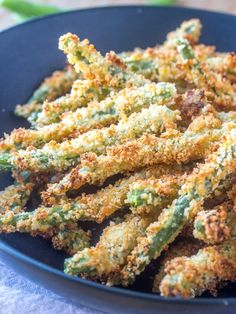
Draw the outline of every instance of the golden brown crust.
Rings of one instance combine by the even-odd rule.
[[[202,248],[203,244],[201,242],[189,237],[185,238],[182,233],[178,239],[172,244],[168,247],[168,249],[164,252],[162,257],[160,257],[160,262],[158,266],[158,271],[154,278],[153,287],[152,291],[155,293],[160,293],[160,286],[161,282],[165,275],[166,266],[175,258],[184,256],[189,257],[197,253],[200,248]]]
[[[217,246],[213,246],[202,249],[195,255],[191,257],[179,257],[172,260],[168,263],[165,270],[167,274],[162,281],[160,286],[161,294],[165,296],[180,296],[184,298],[190,298],[201,294],[208,289],[214,296],[216,294],[218,285],[224,281],[236,281],[236,253],[234,239]]]

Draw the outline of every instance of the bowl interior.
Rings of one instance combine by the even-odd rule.
[[[212,13],[196,10],[189,10],[177,8],[164,8],[138,7],[118,7],[76,11],[44,18],[30,22],[0,33],[0,59],[2,63],[0,74],[0,135],[20,126],[27,126],[26,122],[14,116],[13,111],[16,104],[25,102],[32,92],[46,75],[50,74],[53,70],[62,68],[65,63],[65,56],[56,48],[59,36],[69,31],[77,34],[82,38],[88,38],[103,53],[112,50],[118,52],[132,49],[137,46],[144,48],[148,46],[153,46],[157,43],[161,43],[165,38],[166,33],[175,28],[184,20],[195,17],[200,18],[203,24],[203,33],[201,42],[216,46],[219,51],[234,51],[236,46],[236,17],[228,15]],[[29,256],[62,271],[63,269],[64,253],[53,250],[49,241],[44,240],[39,237],[33,238],[26,234],[0,235],[1,241]],[[157,266],[154,262],[130,289],[146,292],[150,292],[153,275]],[[218,297],[236,297],[236,285],[232,285],[221,290]],[[1,174],[0,188],[7,186],[11,181],[10,174]],[[102,230],[94,224],[85,223],[84,228],[94,228],[96,240]],[[204,297],[209,296],[207,293]]]

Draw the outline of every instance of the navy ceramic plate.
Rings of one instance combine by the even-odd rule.
[[[59,36],[69,31],[77,34],[82,38],[89,38],[103,53],[110,50],[120,51],[132,49],[137,46],[142,47],[152,46],[163,41],[167,32],[175,28],[184,20],[195,17],[200,18],[203,24],[203,33],[201,42],[216,46],[219,51],[236,51],[236,16],[189,9],[133,6],[134,7],[113,7],[75,11],[51,16],[32,21],[10,29],[0,33],[0,133],[9,132],[14,128],[24,125],[24,121],[17,118],[12,113],[16,104],[25,102],[35,88],[44,77],[56,69],[62,68],[66,57],[56,48]],[[209,295],[189,301],[171,298],[167,299],[150,293],[150,279],[153,270],[151,266],[131,289],[107,287],[93,282],[67,276],[62,272],[65,255],[52,249],[50,243],[40,238],[32,238],[25,234],[0,235],[0,248],[7,262],[12,265],[15,269],[31,279],[64,296],[71,302],[84,304],[111,313],[190,313],[194,314],[207,312],[222,313],[236,313],[236,284],[222,290],[216,299]],[[10,183],[10,176],[1,174],[0,189]]]

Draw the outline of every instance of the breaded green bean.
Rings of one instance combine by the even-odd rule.
[[[186,71],[186,78],[189,82],[193,82],[196,86],[207,89],[212,95],[209,95],[210,99],[212,96],[217,105],[221,105],[228,108],[234,108],[236,104],[236,91],[231,82],[221,75],[218,71],[216,74],[214,70],[210,71],[210,69],[206,67],[206,64],[200,62],[197,57],[194,51],[187,40],[183,38],[178,38],[176,41],[177,48],[183,61],[181,70]]]
[[[38,116],[35,113],[32,117],[31,120],[35,121],[37,117],[37,124],[48,124],[57,120],[62,112],[69,110],[74,110],[74,109],[84,105],[94,99],[100,99],[108,94],[112,90],[98,86],[94,80],[86,81],[77,81],[72,89],[72,95],[60,98],[56,101],[51,103],[51,101],[67,92],[66,87],[70,85],[70,89],[74,80],[76,79],[76,74],[74,74],[72,68],[68,67],[68,70],[61,72],[57,71],[52,77],[46,80],[38,90],[37,89],[30,101],[42,102],[47,99],[47,101],[43,107],[43,113]],[[147,54],[142,56],[139,62],[135,62],[134,57],[131,61],[124,56],[128,54],[120,54],[119,56],[125,63],[128,69],[133,72],[137,72],[145,77],[153,80],[157,80],[157,74],[158,66],[154,58],[150,58],[151,54],[147,52]],[[175,32],[175,36],[171,35],[171,40],[178,35],[178,36],[182,36],[188,39],[192,42],[196,42],[200,34],[200,30],[201,26],[199,21],[193,19],[183,23]],[[55,96],[53,93],[57,92],[63,87],[64,92]],[[17,107],[16,111],[22,111],[24,107]],[[52,90],[52,95],[45,94],[48,90]],[[117,60],[112,57],[111,59],[116,62]],[[82,49],[86,49],[86,44]],[[34,111],[39,111],[36,107]],[[97,54],[97,50],[93,52]],[[83,85],[87,86],[87,90]],[[27,112],[24,116],[28,116]],[[96,58],[93,62],[97,61]],[[117,65],[119,67],[119,61]]]
[[[191,19],[184,22],[175,30],[167,35],[167,39],[163,45],[164,46],[157,46],[153,48],[148,48],[145,50],[140,49],[136,49],[132,52],[128,53],[121,53],[119,56],[124,62],[128,69],[154,81],[175,81],[176,78],[177,82],[182,76],[181,72],[177,69],[176,65],[177,61],[175,47],[175,39],[182,37],[188,40],[192,44],[196,44],[199,40],[201,33],[201,22],[197,19]]]
[[[158,269],[157,273],[154,278],[153,287],[152,291],[155,293],[160,293],[160,284],[162,280],[165,276],[165,269],[168,263],[172,263],[170,262],[175,258],[184,256],[189,257],[197,253],[200,248],[202,248],[203,244],[199,241],[193,238],[188,238],[182,237],[180,234],[180,237],[173,243],[169,246],[167,251],[160,257],[160,261],[158,265]]]
[[[219,147],[215,152],[210,155],[206,162],[194,170],[192,174],[189,176],[179,192],[179,197],[174,201],[170,207],[162,212],[157,221],[153,223],[147,228],[145,236],[140,240],[138,245],[132,252],[128,258],[128,263],[122,271],[123,275],[122,285],[127,285],[133,282],[138,274],[140,274],[151,261],[159,256],[162,251],[175,239],[189,221],[193,219],[202,207],[203,201],[217,188],[221,181],[234,172],[236,168],[236,129],[229,128]]]
[[[59,46],[67,55],[69,62],[74,65],[77,71],[81,71],[88,79],[97,79],[103,84],[111,86],[109,87],[123,88],[127,83],[130,85],[139,86],[145,84],[148,80],[142,76],[127,70],[127,66],[122,62],[114,52],[108,53],[105,58],[90,44],[88,40],[80,41],[80,39],[75,35],[68,33],[60,38]],[[186,38],[191,38],[195,41],[200,33],[200,25],[198,20],[187,22],[187,25],[182,27],[180,32],[178,29],[177,33],[182,33],[184,37],[177,38],[175,32],[174,40],[172,39],[166,42],[175,47],[176,43],[182,57],[189,60],[196,61],[195,54]],[[177,70],[176,62],[178,58],[176,60],[176,52],[173,48],[169,53],[167,50],[167,54],[162,61],[158,62],[158,57],[155,63],[151,62],[152,66],[154,63],[154,72],[159,67],[161,62],[163,68],[162,71],[174,73],[174,69],[169,71],[168,63],[174,63],[174,66]],[[192,81],[198,86],[197,77],[199,80],[199,75],[192,76]],[[178,75],[172,74],[172,82],[179,75],[181,76],[179,69],[178,71]],[[146,59],[146,65],[150,66],[150,60]],[[199,62],[197,62],[197,68],[200,68]],[[190,33],[186,32],[186,28],[190,30]],[[164,45],[163,50],[167,49]],[[206,84],[205,79],[204,81],[204,87]],[[187,75],[185,72],[183,78]]]
[[[41,84],[35,91],[31,97],[28,101],[28,103],[24,105],[20,105],[16,106],[15,110],[15,114],[25,118],[29,118],[32,114],[31,120],[42,108],[42,103],[46,100],[51,101],[69,92],[75,79],[77,79],[78,75],[75,71],[73,67],[69,65],[64,70],[60,71],[56,71],[52,73],[52,75],[45,79]]]
[[[200,211],[196,217],[194,223],[194,227],[193,234],[195,238],[203,241],[208,244],[216,244],[233,237],[235,237],[236,233],[236,214],[233,209],[233,205],[232,201],[227,201],[222,204],[215,207],[214,209],[206,211]]]
[[[141,86],[146,83],[151,82],[142,76],[132,72],[128,71],[125,64],[121,60],[113,51],[109,53],[104,57],[95,49],[94,45],[89,43],[88,39],[81,41],[75,34],[68,33],[60,37],[59,42],[59,49],[65,53],[70,64],[74,65],[75,69],[79,74],[81,71],[85,78],[92,80],[97,79],[102,85],[108,86],[112,88],[119,89],[123,88],[128,85],[131,86]]]
[[[152,178],[144,180],[138,180],[131,184],[130,184],[126,202],[130,207],[130,208],[133,213],[144,214],[148,213],[151,211],[165,207],[173,201],[177,197],[179,189],[184,182],[186,178],[186,173],[181,176],[177,175],[171,175],[163,176],[158,179]]]
[[[47,191],[48,195],[64,195],[68,190],[78,189],[86,183],[93,184],[101,184],[110,176],[120,173],[124,173],[128,171],[133,171],[138,168],[150,165],[161,163],[170,164],[174,162],[181,163],[185,163],[189,161],[203,158],[211,149],[213,144],[219,141],[221,137],[225,134],[226,130],[221,121],[211,116],[213,120],[209,120],[202,117],[196,119],[190,125],[188,130],[183,133],[177,132],[169,134],[169,138],[161,138],[148,134],[136,140],[114,147],[107,149],[107,154],[98,156],[93,153],[89,153],[81,157],[81,164],[76,167],[70,172],[58,183],[49,185]],[[208,120],[209,124],[205,124]],[[226,122],[226,129],[228,124]]]
[[[189,41],[192,44],[196,44],[199,40],[201,35],[201,31],[202,25],[199,19],[191,19],[186,21],[185,21],[175,30],[167,34],[167,39],[165,43],[164,42],[164,46],[168,46],[167,47],[174,43],[175,39],[182,37]]]
[[[219,245],[206,247],[200,250],[197,254],[190,257],[182,257],[176,258],[169,263],[166,268],[167,274],[162,281],[160,287],[161,295],[166,296],[175,296],[185,298],[192,298],[203,293],[204,291],[209,290],[215,295],[217,290],[216,290],[220,283],[227,281],[236,281],[236,245],[235,240],[229,240]]]
[[[94,279],[98,279],[109,284],[109,280],[113,280],[119,275],[120,267],[126,263],[126,258],[138,242],[138,238],[144,234],[146,228],[153,218],[147,217],[142,217],[130,214],[125,217],[124,221],[112,222],[109,226],[104,229],[99,241],[95,247],[87,248],[77,253],[72,257],[65,260],[65,273],[75,276],[82,273],[82,276]]]
[[[126,216],[124,220],[113,223],[105,229],[99,241],[95,247],[83,250],[65,262],[65,272],[74,276],[82,273],[82,276],[93,279],[98,279],[107,284],[114,284],[120,277],[120,271],[122,266],[126,264],[126,259],[133,248],[137,245],[139,237],[143,235],[148,224],[155,219],[159,215],[161,207],[160,205],[159,209],[152,212],[142,217],[137,215],[129,214]],[[165,175],[160,178],[161,182],[167,181],[173,175]],[[163,200],[163,205],[168,203],[168,202]],[[168,192],[166,194],[168,199]],[[169,197],[169,203],[171,202]]]
[[[47,124],[57,120],[63,111],[72,110],[87,103],[93,99],[100,99],[108,94],[111,90],[107,87],[101,88],[94,80],[85,82],[79,81],[75,84],[78,88],[72,88],[72,94],[74,95],[63,97],[52,103],[48,102],[45,103],[43,113],[39,115],[38,124]],[[173,80],[177,67],[175,66],[176,61],[173,53],[174,59],[168,57],[169,51],[162,48],[160,52],[154,48],[138,54],[139,56],[137,61],[137,49],[134,53],[135,56],[125,57],[128,54],[121,54],[120,56],[123,60],[130,71],[139,73],[152,80],[165,80],[165,75],[160,75],[168,72],[168,69],[172,63],[174,66],[172,70],[172,79],[170,74],[168,80]],[[199,21],[195,20],[191,20],[183,23],[183,25],[178,30],[176,34],[190,40],[196,37],[196,34],[200,29]],[[84,89],[83,84],[92,84],[90,88]],[[116,62],[113,57],[111,59]],[[181,75],[180,70],[178,75]],[[172,42],[174,37],[172,35]],[[79,87],[82,84],[82,88]],[[78,95],[84,95],[82,97]]]
[[[25,206],[28,201],[34,186],[32,183],[13,183],[15,184],[9,186],[2,191],[0,193],[0,213],[3,214],[9,211],[10,211],[16,214],[22,212]]]
[[[201,33],[201,28],[202,26],[200,20],[196,19],[191,19],[184,22],[175,30],[167,34],[167,38],[163,45],[164,46],[157,46],[153,48],[148,48],[144,50],[137,48],[133,51],[120,53],[119,56],[131,72],[136,72],[143,75],[145,77],[155,81],[158,80],[159,73],[158,68],[162,62],[163,55],[166,51],[166,57],[167,56],[171,47],[174,43],[174,39],[181,37],[186,38],[192,44],[196,44],[199,40]]]
[[[53,101],[49,101],[47,100],[43,103],[42,107],[42,111],[37,115],[37,119],[35,119],[35,123],[38,129],[39,128],[45,125],[50,125],[48,124],[59,122],[64,112],[72,111],[72,112],[81,107],[85,106],[90,102],[98,102],[102,100],[110,94],[110,90],[104,86],[102,86],[95,81],[85,80],[76,80],[74,83],[70,94],[61,97]]]
[[[42,114],[40,114],[36,124],[48,124],[56,121],[53,116],[54,115],[57,119],[63,111],[70,110],[74,110],[79,107],[84,105],[92,100],[98,100],[105,97],[109,92],[123,88],[127,85],[137,86],[141,86],[149,81],[142,76],[131,72],[134,70],[129,64],[127,72],[125,65],[114,52],[109,53],[106,58],[103,58],[87,40],[80,42],[78,38],[74,35],[68,34],[61,37],[59,45],[61,49],[68,53],[68,57],[72,63],[75,62],[76,66],[80,65],[82,72],[89,73],[88,76],[89,80],[79,81],[75,83],[77,87],[72,87],[72,97],[65,97],[57,100],[53,103],[45,103]],[[102,81],[104,87],[100,87],[101,83],[98,84],[97,80],[93,80],[93,74],[97,72],[99,79],[102,77],[106,79]],[[140,69],[139,74],[145,74],[145,69],[146,65],[142,61],[142,65],[139,65]],[[104,66],[105,76],[102,72],[98,65],[101,64]],[[155,72],[157,68],[153,67],[152,71]],[[112,80],[108,79],[109,74],[112,78]],[[85,86],[83,89],[83,83]]]
[[[105,229],[99,241],[96,246],[82,251],[71,258],[67,259],[65,263],[65,272],[74,276],[82,273],[82,276],[93,279],[98,279],[107,284],[114,284],[120,277],[120,273],[122,266],[126,264],[126,259],[133,248],[137,245],[139,237],[143,235],[148,224],[158,217],[161,207],[160,205],[159,210],[156,210],[142,217],[137,215],[129,214],[121,222],[113,223]],[[162,181],[167,180],[168,175],[161,177]],[[165,202],[166,205],[169,202]]]
[[[211,69],[220,73],[230,81],[235,84],[236,78],[236,54],[232,52],[230,53],[217,53],[213,56],[210,57],[205,60],[207,64]]]
[[[127,194],[129,190],[129,186],[136,181],[141,179],[156,178],[163,176],[180,175],[189,170],[189,165],[177,165],[169,167],[169,166],[161,164],[162,165],[147,167],[131,175],[128,174],[125,178],[118,180],[114,185],[110,185],[107,187],[97,192],[97,202],[93,201],[91,195],[91,199],[94,203],[94,210],[89,210],[90,204],[86,210],[85,219],[91,219],[96,221],[100,223],[106,218],[110,216],[113,212],[119,209],[127,206],[126,202]],[[41,196],[45,204],[52,205],[58,202],[59,199],[56,196],[48,194],[45,190],[41,195]],[[92,209],[92,202],[91,207]]]
[[[104,127],[117,122],[124,116],[130,116],[132,113],[141,111],[144,108],[148,108],[151,104],[166,105],[168,106],[172,104],[176,96],[176,90],[174,84],[168,83],[150,83],[138,88],[126,88],[118,93],[112,95],[102,102],[95,104],[90,104],[88,107],[80,108],[75,112],[65,114],[61,122],[40,128],[39,130],[30,130],[22,129],[14,130],[10,135],[6,135],[4,140],[0,142],[0,151],[14,150],[16,148],[27,147],[31,145],[38,147],[51,140],[60,141],[69,136],[74,137],[78,134],[84,133],[91,129]]]
[[[17,231],[24,232],[38,233],[46,235],[53,235],[69,224],[81,220],[88,220],[100,223],[118,210],[126,207],[125,201],[130,182],[131,183],[138,179],[152,177],[158,177],[164,174],[182,173],[182,167],[174,167],[160,166],[158,167],[150,167],[139,172],[129,177],[117,181],[114,185],[110,185],[93,194],[84,194],[73,200],[64,199],[59,204],[55,204],[50,207],[42,206],[32,212],[22,213],[14,215],[13,213],[7,213],[6,215],[0,216],[0,232],[13,232]],[[53,204],[55,200],[47,199],[46,202]]]
[[[117,91],[126,87],[137,86],[141,86],[151,82],[143,76],[133,73],[133,69],[130,67],[128,68],[114,52],[108,53],[105,58],[95,49],[93,45],[90,45],[88,40],[80,41],[76,35],[66,34],[59,39],[59,48],[68,54],[68,59],[75,67],[78,72],[82,72],[87,79],[83,81],[79,81],[75,83],[72,89],[72,96],[61,98],[52,103],[46,102],[43,107],[43,111],[39,116],[37,122],[36,120],[37,125],[44,125],[52,122],[56,122],[62,112],[70,110],[74,111],[77,108],[85,105],[90,101],[99,101],[110,93]],[[153,72],[156,72],[156,68],[153,68]],[[139,72],[143,74],[142,68]]]
[[[159,209],[166,206],[177,197],[179,189],[184,183],[188,175],[190,174],[189,169],[186,168],[185,172],[181,174],[177,173],[165,175],[159,178],[151,178],[138,180],[130,184],[126,202],[130,206],[131,212],[139,214],[144,214],[155,211],[155,209]],[[232,179],[233,178],[229,177],[221,183],[218,187],[210,197],[207,203],[212,203],[212,198],[215,204],[217,202],[219,203],[227,197],[226,194],[232,184]],[[197,237],[199,240],[204,240],[198,237]],[[231,206],[232,209],[232,203]]]
[[[124,118],[116,125],[111,125],[110,127],[97,130],[92,130],[79,136],[74,139],[65,141],[61,143],[57,143],[53,141],[47,144],[42,149],[37,149],[21,150],[8,154],[8,159],[13,168],[23,170],[28,170],[32,172],[51,171],[62,171],[72,166],[77,164],[81,155],[87,152],[92,152],[99,154],[106,153],[106,148],[111,146],[118,145],[126,141],[137,138],[147,133],[151,134],[153,133],[158,135],[168,129],[176,129],[177,127],[176,123],[180,118],[178,111],[173,111],[164,106],[151,105],[148,109],[144,109],[139,113],[134,113],[128,118]],[[7,152],[3,156],[7,157]]]
[[[72,89],[72,95],[70,96],[63,97],[51,103],[47,101],[43,106],[43,112],[38,115],[37,125],[48,124],[54,122],[56,122],[62,112],[70,110],[74,110],[79,107],[83,106],[91,100],[101,99],[114,89],[120,88],[120,80],[117,87],[116,85],[109,89],[110,83],[106,86],[101,87],[95,80],[88,80],[80,81],[82,80],[75,82],[75,83]],[[159,65],[158,56],[156,60],[152,54],[148,52],[142,56],[138,63],[133,60],[129,60],[123,56],[124,65],[114,53],[108,54],[107,59],[103,59],[94,48],[92,62],[95,63],[100,59],[101,64],[113,63],[112,65],[114,69],[108,71],[113,77],[120,71],[119,66],[123,68],[124,73],[122,74],[125,78],[128,74],[132,80],[132,85],[136,84],[140,87],[140,83],[132,79],[138,77],[135,75],[125,73],[125,66],[127,66],[128,71],[135,72],[142,75],[147,78],[154,80],[158,78],[157,74]],[[201,31],[197,30],[200,28],[199,21],[195,20],[191,20],[182,24],[177,33],[191,39],[192,37],[196,39],[196,33]],[[87,44],[77,49],[82,50],[81,55],[85,53],[87,58],[91,58],[90,53],[86,54]],[[60,46],[67,51],[65,47],[64,39],[61,39]],[[139,77],[141,85],[144,83],[143,78]],[[127,84],[130,84],[130,78]],[[75,38],[72,35],[73,38],[72,43]],[[122,54],[120,56],[122,60]],[[95,69],[96,65],[94,65]]]
[[[72,255],[73,255],[82,250],[90,246],[90,232],[86,232],[80,228],[75,224],[75,226],[68,228],[65,227],[63,230],[59,231],[56,235],[52,237],[52,243],[54,248],[58,250],[62,250],[66,252],[67,254]]]
[[[20,104],[15,107],[15,112],[14,110],[15,115],[16,115],[20,117],[25,118],[31,123],[31,117],[33,118],[35,115],[37,118],[38,113],[42,110],[42,103],[39,103],[35,101],[29,103],[21,105]]]
[[[140,232],[144,235],[144,229],[148,220],[144,220],[139,217],[137,221],[142,222],[142,229],[139,223],[134,224],[133,221],[135,216],[131,214],[127,216],[125,220],[117,224],[113,224],[105,229],[101,238],[96,247],[86,249],[82,251],[66,261],[65,266],[65,270],[67,273],[75,276],[82,273],[82,276],[92,279],[98,279],[107,284],[115,284],[117,280],[119,281],[121,268],[126,262],[126,258],[131,251],[138,239],[133,236],[138,232],[138,236],[141,236]],[[178,255],[178,256],[185,255],[179,253],[188,251],[189,256],[196,252],[196,250],[200,248],[200,243],[193,239],[188,239],[187,246],[185,244],[181,243],[182,247],[184,245],[184,249],[178,250],[172,258]],[[161,207],[160,205],[159,210],[155,209],[151,214],[157,217],[160,212]],[[167,181],[168,174],[160,178],[161,182]],[[164,276],[164,269],[161,269],[162,279]],[[114,260],[114,252],[116,252],[117,256]],[[150,215],[149,220],[154,220]],[[168,191],[165,196],[168,198]],[[129,237],[126,237],[128,231]],[[125,241],[125,248],[124,245],[124,239]],[[169,198],[169,204],[171,202]],[[167,204],[168,202],[162,202]],[[159,280],[160,278],[160,272],[159,274]],[[169,253],[168,256],[170,258]]]
[[[180,53],[179,55],[176,51],[175,43],[173,47],[166,49],[165,45],[144,50],[138,49],[126,56],[125,54],[122,59],[130,70],[139,74],[140,74],[153,81],[163,81],[175,83],[178,91],[179,92],[188,90],[190,86],[201,87],[206,89],[206,93],[210,101],[214,98],[215,88],[227,94],[228,90],[231,94],[235,92],[235,87],[229,85],[234,83],[236,78],[235,61],[235,55],[231,53],[225,54],[221,54],[215,51],[213,47],[201,45],[191,47],[189,44],[179,47]],[[194,56],[194,59],[186,59],[190,56]],[[220,99],[218,96],[217,100],[220,104]],[[223,87],[221,81],[225,83]],[[202,68],[202,72],[198,71]]]

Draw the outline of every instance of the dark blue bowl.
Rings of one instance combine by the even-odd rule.
[[[229,15],[191,9],[134,6],[130,7],[113,7],[75,11],[51,16],[28,22],[0,33],[0,58],[1,62],[0,73],[0,133],[9,132],[16,127],[22,126],[25,122],[14,116],[12,112],[16,104],[25,102],[42,79],[54,70],[64,66],[65,56],[56,48],[59,36],[69,31],[77,34],[82,38],[89,38],[103,53],[110,50],[120,51],[132,49],[137,46],[142,47],[152,46],[163,41],[167,32],[175,28],[184,20],[195,17],[200,18],[204,27],[201,42],[216,46],[219,51],[234,51],[236,47],[236,17]],[[150,293],[150,285],[149,278],[152,269],[138,280],[136,284],[130,289],[107,287],[87,280],[69,277],[62,272],[65,255],[52,249],[50,243],[40,238],[32,238],[25,234],[0,235],[0,248],[7,262],[20,272],[31,279],[64,296],[70,301],[78,304],[82,304],[111,313],[190,313],[194,314],[207,312],[222,313],[236,313],[236,286],[232,285],[222,290],[216,299],[208,295],[189,301],[171,298],[167,299]],[[1,175],[1,189],[11,182],[10,175]]]

